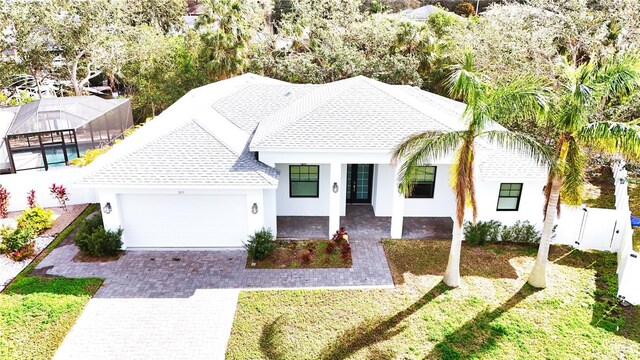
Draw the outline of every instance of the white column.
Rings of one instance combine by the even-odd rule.
[[[122,225],[120,210],[118,201],[117,194],[110,191],[103,191],[98,192],[98,196],[100,204],[100,210],[102,214],[104,228],[107,230],[117,231]],[[122,250],[126,249],[127,243],[126,228],[122,236],[122,243],[123,241]],[[109,204],[110,212],[106,214],[105,209],[108,208],[107,204]]]
[[[340,213],[341,209],[340,202],[341,197],[340,195],[342,191],[345,191],[341,185],[341,179],[342,165],[339,163],[330,163],[329,200],[329,238],[339,228],[340,224]],[[334,183],[338,185],[338,191],[336,192],[333,191],[333,187]]]
[[[398,180],[397,168],[394,172],[393,188],[391,189],[392,193],[392,206],[391,227],[391,231],[390,236],[393,238],[401,238],[403,229],[404,208],[405,196],[399,192],[397,178]]]
[[[264,227],[271,229],[275,237],[277,234],[277,218],[276,195],[276,189],[267,189],[263,191],[264,193]]]

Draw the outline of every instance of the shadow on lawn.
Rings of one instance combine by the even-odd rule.
[[[447,335],[444,340],[437,344],[432,352],[423,359],[449,359],[472,358],[478,354],[488,352],[497,346],[499,338],[506,335],[506,331],[500,325],[490,324],[525,299],[540,290],[525,284],[521,289],[502,305],[492,311],[483,311],[467,322],[454,332]]]
[[[390,339],[403,331],[406,326],[397,326],[405,319],[419,310],[431,301],[450,290],[450,288],[441,281],[433,288],[413,304],[404,310],[383,321],[366,321],[361,324],[346,331],[338,337],[336,342],[326,347],[322,352],[320,358],[328,360],[345,359],[361,349],[366,348],[380,342]],[[394,354],[377,349],[376,356],[381,359],[394,357]]]
[[[596,272],[595,277],[596,288],[594,294],[595,301],[592,316],[591,325],[608,331],[624,337],[630,340],[640,343],[640,307],[634,306],[622,307],[617,296],[618,285],[617,266],[617,256],[613,253],[594,251],[588,252],[565,246],[551,246],[549,260],[554,264],[584,269],[592,269]]]

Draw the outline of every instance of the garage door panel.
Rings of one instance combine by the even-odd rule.
[[[247,225],[246,196],[242,195],[141,195],[123,194],[119,198],[126,247],[233,247],[242,246],[242,242],[247,239]]]

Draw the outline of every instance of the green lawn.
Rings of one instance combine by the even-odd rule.
[[[82,219],[95,210],[95,206],[90,206],[69,226],[53,241],[51,245],[26,268],[14,280],[0,295],[0,359],[48,359],[52,358],[56,350],[81,313],[85,305],[101,285],[103,280],[96,278],[70,279],[33,276],[30,275],[37,263],[64,240],[79,223]]]
[[[470,358],[496,359],[575,358],[594,359],[615,358],[640,359],[640,309],[616,306],[616,259],[614,254],[582,252],[565,247],[553,247],[550,258],[555,261],[550,267],[550,288],[537,290],[525,285],[525,279],[533,264],[536,248],[531,246],[493,245],[482,247],[463,246],[462,264],[463,286],[457,289],[449,289],[441,283],[441,274],[446,264],[449,241],[389,241],[384,243],[396,285],[396,289],[374,290],[246,291],[241,293],[227,353],[228,359],[341,359],[346,358],[369,359],[447,359]]]

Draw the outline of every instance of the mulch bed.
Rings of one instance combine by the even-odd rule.
[[[348,268],[352,266],[351,249],[345,241],[343,245],[339,245],[329,240],[277,240],[278,246],[274,252],[266,259],[260,260],[247,259],[247,263],[246,267],[249,269],[274,269],[297,268]],[[334,248],[332,252],[327,252],[327,247],[331,247],[330,243],[333,243]]]

